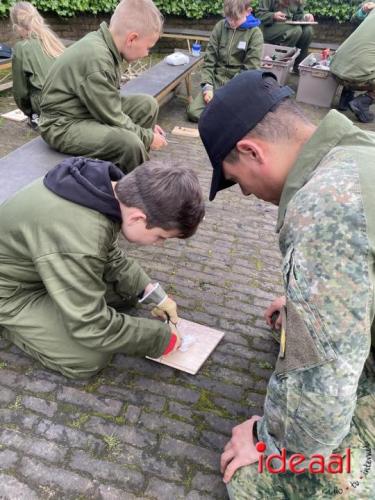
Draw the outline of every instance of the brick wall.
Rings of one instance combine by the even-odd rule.
[[[94,15],[79,15],[72,18],[64,19],[52,14],[43,15],[51,27],[61,38],[72,39],[78,39],[88,32],[96,29],[103,20],[109,21],[110,14]],[[342,24],[335,22],[324,21],[314,28],[315,35],[313,41],[322,42],[334,42],[339,43],[345,40],[353,30],[354,26],[348,23]],[[217,21],[219,17],[212,17],[201,20],[194,20],[170,16],[167,20],[167,26],[204,30],[211,30],[213,26]],[[14,43],[15,38],[12,32],[8,18],[0,18],[0,41]],[[156,48],[164,51],[179,46],[177,40],[165,39],[161,39]],[[186,42],[181,42],[180,47],[186,47]]]

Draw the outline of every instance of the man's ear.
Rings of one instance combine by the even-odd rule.
[[[264,163],[265,159],[265,154],[264,145],[263,141],[254,138],[246,137],[237,142],[236,148],[240,155],[244,155],[253,161],[260,163]]]
[[[133,207],[127,209],[125,215],[127,224],[130,226],[138,223],[143,221],[146,223],[147,218],[143,211],[137,208]]]

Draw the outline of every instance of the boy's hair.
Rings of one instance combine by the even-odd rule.
[[[111,18],[110,23],[111,31],[122,36],[124,36],[131,32],[135,32],[143,36],[151,34],[160,34],[162,31],[164,18],[152,0],[122,0],[117,6]]]
[[[127,207],[135,207],[141,210],[146,216],[146,228],[160,227],[165,230],[177,229],[179,233],[178,238],[188,238],[194,234],[205,213],[205,208],[202,191],[196,174],[190,169],[174,163],[167,166],[157,161],[144,163],[122,178],[115,186],[115,192],[119,201]]]
[[[36,36],[40,41],[44,52],[48,55],[55,58],[62,54],[64,50],[64,46],[52,30],[48,27],[43,18],[32,4],[28,2],[21,1],[16,3],[10,10],[10,17],[14,30],[23,38],[29,38],[32,36]]]
[[[245,11],[251,8],[251,0],[224,0],[224,16],[230,19],[236,20],[240,19],[243,15]]]

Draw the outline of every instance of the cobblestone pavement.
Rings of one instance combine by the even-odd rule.
[[[191,376],[146,360],[117,355],[110,366],[98,376],[86,381],[74,382],[44,369],[0,337],[0,498],[21,499],[132,499],[193,500],[226,499],[227,495],[219,473],[219,457],[233,426],[253,414],[261,414],[266,388],[277,354],[277,346],[271,337],[263,319],[263,311],[273,297],[281,293],[280,259],[274,227],[277,209],[255,199],[240,196],[239,189],[235,187],[220,194],[215,202],[207,204],[207,215],[197,234],[187,241],[168,241],[163,248],[125,246],[131,255],[137,257],[154,280],[160,281],[179,303],[181,317],[225,331],[225,337],[197,375]],[[165,161],[178,160],[193,167],[198,174],[206,195],[210,184],[211,168],[200,140],[172,136],[168,150],[153,155]],[[1,155],[29,139],[26,125],[2,122],[0,131],[5,139],[1,146]],[[169,131],[176,125],[185,125],[183,100],[175,98],[161,110],[160,122]],[[306,107],[316,123],[326,111]]]

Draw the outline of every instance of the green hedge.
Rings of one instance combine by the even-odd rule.
[[[112,12],[117,4],[118,0],[34,0],[32,3],[41,11],[53,12],[63,17],[75,16],[78,13],[85,13]],[[198,19],[204,18],[210,15],[221,14],[223,1],[221,0],[155,0],[155,2],[165,15],[175,15]],[[355,0],[350,1],[332,0],[306,0],[306,9],[315,15],[319,18],[329,18],[339,22],[348,21],[360,2]],[[14,0],[0,0],[0,15],[7,15],[9,8],[14,2]],[[255,0],[253,4],[255,8],[259,0]]]

